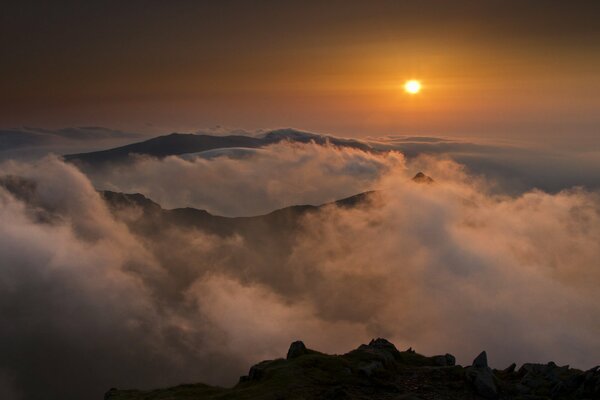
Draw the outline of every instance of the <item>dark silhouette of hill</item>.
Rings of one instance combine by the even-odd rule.
[[[285,237],[285,232],[292,232],[299,227],[299,218],[308,213],[316,211],[324,207],[334,205],[340,207],[354,207],[367,203],[378,194],[374,191],[368,191],[329,203],[318,205],[295,205],[276,210],[264,215],[245,217],[226,217],[214,215],[204,210],[188,207],[168,210],[141,194],[137,193],[131,194],[109,191],[100,191],[102,196],[116,215],[134,208],[143,211],[134,218],[125,218],[130,226],[134,231],[148,235],[156,235],[163,229],[171,227],[198,229],[213,234],[225,236],[235,233],[245,234],[254,239],[261,234],[265,236]],[[412,181],[419,184],[424,183],[430,184],[435,181],[430,177],[420,172],[413,177]]]
[[[204,210],[188,207],[168,210],[139,193],[130,194],[108,191],[100,191],[101,194],[115,215],[119,216],[123,212],[127,213],[132,207],[142,211],[136,218],[126,218],[129,225],[134,231],[147,235],[159,235],[161,231],[170,227],[195,229],[222,236],[227,236],[237,233],[254,240],[264,237],[284,239],[287,235],[293,233],[299,226],[299,219],[307,213],[314,212],[325,206],[334,205],[341,207],[354,207],[362,203],[366,203],[375,192],[366,192],[319,206],[309,205],[296,205],[276,210],[267,214],[248,217],[226,217],[213,215]]]
[[[309,349],[300,341],[292,343],[285,359],[263,361],[251,367],[247,375],[240,377],[239,383],[231,388],[223,388],[202,384],[191,384],[148,391],[110,389],[105,395],[104,400],[141,400],[168,399],[172,400],[205,399],[271,399],[276,400],[325,399],[348,400],[357,399],[396,399],[408,400],[443,399],[452,400],[457,399],[600,399],[600,372],[599,367],[584,371],[554,364],[525,364],[518,369],[514,364],[503,370],[491,369],[488,365],[486,352],[479,354],[470,366],[455,365],[455,358],[449,354],[426,357],[410,349],[401,352],[389,341],[380,338],[342,355],[330,355]]]
[[[90,165],[99,165],[107,163],[118,163],[127,162],[132,154],[148,155],[160,158],[172,155],[201,152],[210,150],[232,148],[258,148],[283,141],[287,141],[303,143],[314,142],[322,145],[329,143],[337,146],[357,148],[370,151],[370,146],[362,142],[288,129],[273,130],[260,137],[239,135],[221,136],[215,136],[203,134],[187,134],[173,133],[168,135],[156,137],[148,140],[119,147],[95,152],[65,155],[64,159],[71,162],[82,163]]]

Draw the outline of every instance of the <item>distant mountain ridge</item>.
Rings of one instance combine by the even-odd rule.
[[[354,207],[368,202],[376,192],[372,191],[365,192],[332,202],[321,205],[295,205],[275,210],[266,214],[247,217],[227,217],[214,215],[204,210],[190,207],[170,209],[164,209],[158,204],[143,195],[138,193],[130,194],[108,191],[101,191],[100,194],[114,214],[118,217],[120,212],[133,208],[141,209],[142,213],[134,220],[128,218],[128,224],[134,231],[147,235],[158,234],[162,229],[172,226],[180,228],[197,229],[212,234],[223,236],[228,236],[236,233],[246,237],[250,240],[270,236],[285,239],[286,235],[295,233],[299,226],[299,219],[308,213],[317,211],[323,207],[334,205],[340,207]]]
[[[285,141],[304,143],[314,142],[321,145],[330,143],[336,146],[356,148],[367,151],[372,150],[371,146],[358,140],[346,139],[300,131],[292,129],[282,129],[269,132],[261,136],[250,136],[240,135],[218,136],[203,134],[189,134],[173,133],[168,135],[156,137],[148,140],[110,149],[86,153],[72,154],[63,156],[66,161],[91,165],[99,165],[107,163],[120,163],[127,162],[132,154],[148,155],[160,158],[172,155],[180,155],[190,153],[196,153],[210,150],[232,148],[247,148],[254,149]]]

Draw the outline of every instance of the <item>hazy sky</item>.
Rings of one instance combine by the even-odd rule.
[[[187,1],[64,1],[42,2],[14,1],[3,5],[0,14],[0,127],[32,126],[52,128],[93,124],[151,133],[191,130],[216,126],[251,129],[287,126],[342,135],[416,134],[465,136],[558,143],[581,148],[600,149],[600,1],[490,1],[325,1],[229,1],[209,2]],[[401,90],[405,79],[420,78],[424,87],[421,95],[409,96]]]

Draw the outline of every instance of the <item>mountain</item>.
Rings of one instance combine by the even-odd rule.
[[[378,338],[343,355],[330,355],[308,349],[299,341],[292,343],[285,358],[260,362],[249,369],[248,375],[240,377],[239,383],[231,388],[223,388],[202,384],[188,384],[170,388],[147,391],[110,389],[105,395],[104,400],[141,400],[168,399],[172,400],[251,399],[295,400],[306,399],[343,400],[382,399],[414,400],[437,399],[456,400],[461,399],[600,399],[600,373],[599,366],[586,372],[552,363],[544,364],[525,364],[518,369],[514,364],[503,370],[492,370],[487,363],[487,355],[484,351],[476,357],[471,366],[463,367],[455,364],[455,358],[449,354],[426,357],[410,349],[400,352],[389,340]]]
[[[345,139],[299,131],[291,129],[282,129],[269,132],[259,137],[239,135],[217,136],[202,134],[187,134],[173,133],[169,135],[156,137],[148,140],[106,150],[77,154],[65,155],[64,159],[71,162],[93,165],[99,165],[107,163],[118,163],[127,162],[132,154],[148,155],[160,158],[172,155],[179,155],[191,153],[198,153],[211,150],[233,148],[248,148],[253,149],[284,141],[304,143],[313,142],[323,145],[327,143],[342,147],[350,147],[365,150],[372,149],[368,144],[355,140]]]
[[[315,212],[324,206],[334,205],[341,207],[354,207],[369,201],[375,192],[366,192],[319,206],[309,205],[295,205],[284,208],[262,215],[247,217],[226,217],[213,215],[204,210],[188,207],[168,210],[139,193],[130,194],[108,191],[101,191],[100,194],[107,203],[112,212],[118,217],[124,214],[129,215],[122,218],[134,232],[146,235],[159,235],[165,229],[172,227],[194,229],[221,236],[227,236],[237,233],[253,241],[268,237],[282,240],[300,228],[299,223],[300,218],[308,213]],[[130,212],[132,208],[140,210],[133,219]]]

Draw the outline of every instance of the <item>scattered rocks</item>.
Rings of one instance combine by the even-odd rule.
[[[454,356],[448,354],[429,357],[418,354],[414,350],[400,351],[390,342],[378,337],[343,355],[328,355],[309,349],[299,340],[291,344],[286,359],[264,361],[251,367],[247,376],[241,377],[238,385],[228,389],[198,384],[153,391],[118,390],[112,389],[105,394],[105,400],[134,400],[154,398],[213,400],[221,398],[253,398],[288,399],[293,390],[294,398],[341,400],[364,399],[382,400],[387,399],[419,400],[424,399],[461,400],[465,399],[514,400],[549,400],[600,399],[600,366],[584,371],[557,365],[553,362],[545,364],[524,364],[519,368],[514,364],[503,370],[493,370],[489,367],[486,351],[479,354],[468,367],[457,366]]]

